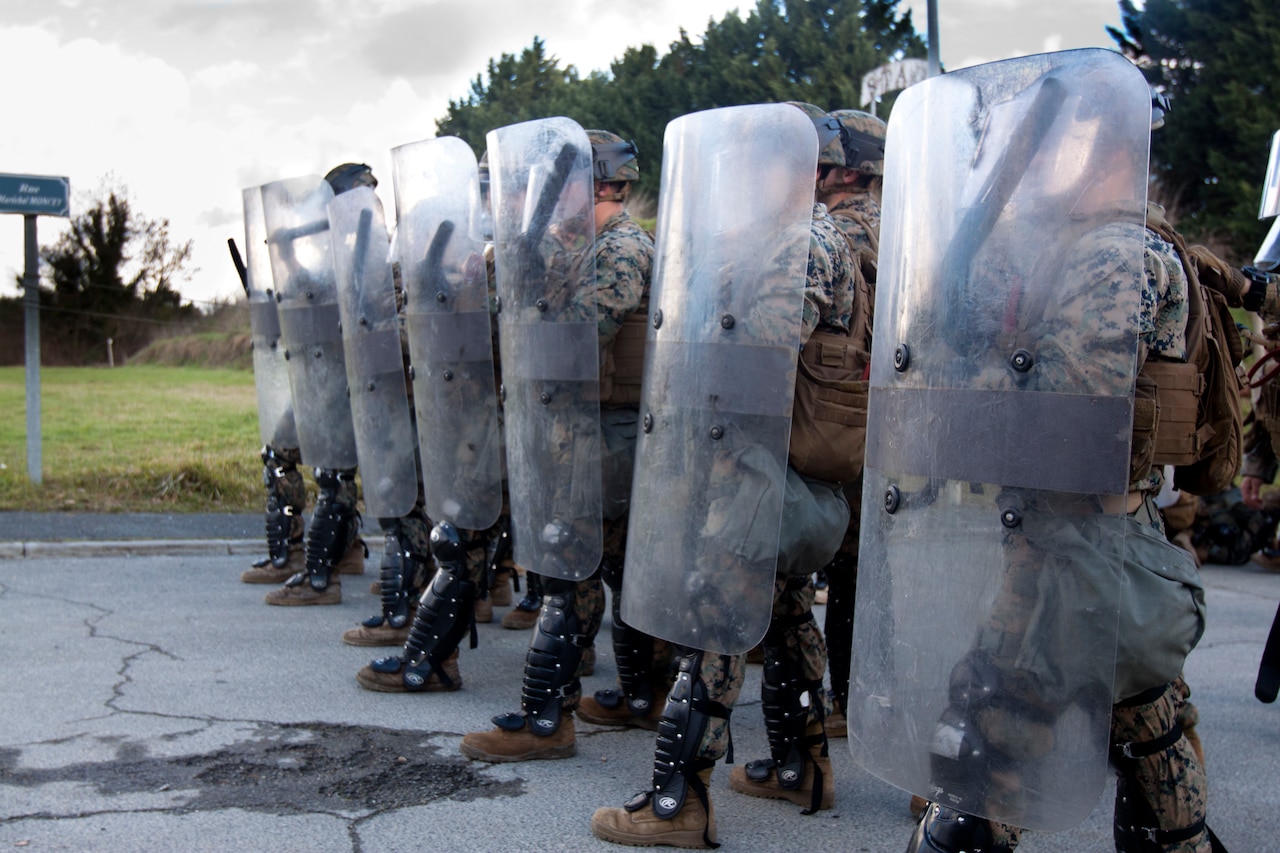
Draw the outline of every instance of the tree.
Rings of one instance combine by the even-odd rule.
[[[582,79],[572,65],[562,70],[539,38],[517,58],[508,54],[488,64],[487,82],[478,75],[467,98],[450,102],[448,115],[437,123],[437,133],[459,135],[478,152],[484,148],[484,134],[492,128],[524,120],[555,115],[569,115],[585,127],[603,127],[637,143],[641,159],[641,188],[656,196],[659,183],[663,135],[668,122],[677,116],[714,107],[802,99],[830,109],[858,106],[862,75],[887,61],[926,55],[925,44],[915,31],[909,11],[899,17],[898,0],[760,0],[744,18],[735,11],[710,24],[696,44],[684,31],[663,56],[651,45],[625,48],[608,72],[594,71]]]
[[[1123,31],[1107,28],[1123,52],[1137,63],[1153,86],[1171,96],[1172,108],[1164,128],[1152,135],[1152,171],[1166,198],[1173,199],[1180,215],[1179,228],[1200,239],[1219,238],[1238,261],[1251,259],[1269,227],[1256,218],[1271,136],[1280,126],[1280,6],[1272,0],[1147,0],[1140,10],[1131,0],[1120,0]]]
[[[40,295],[49,339],[58,341],[58,362],[100,361],[108,338],[113,339],[114,349],[124,357],[146,345],[164,325],[196,319],[198,312],[190,304],[184,306],[174,284],[190,279],[191,241],[175,246],[170,237],[168,220],[152,220],[135,214],[124,190],[103,188],[104,196],[94,199],[86,211],[71,218],[68,230],[51,246],[40,248],[45,284]]]

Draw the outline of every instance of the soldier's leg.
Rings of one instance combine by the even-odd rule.
[[[261,455],[264,467],[263,480],[267,493],[265,509],[265,529],[268,548],[268,556],[253,563],[253,568],[243,573],[240,580],[246,583],[282,583],[305,566],[304,528],[303,515],[305,507],[305,483],[297,466],[300,462],[300,451],[296,448],[275,448],[269,445],[262,448]]]
[[[305,571],[292,575],[284,586],[266,595],[266,603],[278,605],[324,605],[341,603],[340,573],[354,574],[363,572],[363,559],[367,553],[358,535],[360,519],[355,507],[357,495],[354,469],[344,470],[314,469],[319,495],[307,539]]]
[[[618,670],[619,687],[595,691],[594,696],[583,696],[576,715],[585,721],[600,725],[633,726],[656,730],[662,713],[663,701],[671,684],[670,671],[675,649],[670,644],[642,632],[626,623],[621,616],[622,563],[616,559],[607,559],[602,565],[602,576],[611,591],[612,645]]]
[[[477,760],[499,762],[568,758],[577,753],[573,713],[580,699],[583,652],[592,644],[602,621],[604,602],[603,583],[594,577],[577,582],[547,577],[542,579],[544,593],[536,628],[527,652],[522,688],[521,711],[501,714],[492,719],[495,729],[466,734],[460,747],[461,753]]]
[[[922,814],[907,848],[907,853],[973,853],[978,850],[984,853],[1012,853],[1020,841],[1021,832],[1020,828],[996,823],[935,804],[929,804]]]
[[[356,677],[360,686],[373,691],[404,693],[451,691],[461,688],[462,682],[457,662],[459,643],[469,634],[472,649],[477,645],[474,617],[474,607],[478,591],[477,578],[483,574],[483,561],[468,561],[469,548],[456,528],[448,522],[439,522],[431,529],[430,548],[436,571],[423,592],[412,622],[402,655],[380,658],[361,668]]]
[[[622,844],[644,846],[665,845],[689,848],[716,847],[717,828],[707,786],[715,763],[729,751],[728,718],[744,681],[745,663],[744,656],[727,656],[697,651],[680,656],[676,679],[667,697],[658,731],[652,789],[636,796],[622,807],[598,808],[591,821],[592,832],[599,838]]]
[[[1204,768],[1178,722],[1185,697],[1183,679],[1179,679],[1115,705],[1111,721],[1112,762],[1118,772],[1114,826],[1114,839],[1118,853],[1209,853],[1214,849],[1212,836],[1205,822],[1207,785]]]
[[[785,799],[805,807],[803,815],[834,806],[834,785],[824,725],[827,708],[823,680],[827,660],[826,645],[811,612],[815,591],[806,576],[794,576],[775,580],[774,610],[764,644],[765,656],[761,692],[771,756],[731,770],[729,788],[752,796]]]
[[[343,641],[351,645],[368,646],[402,646],[407,641],[411,618],[426,579],[426,571],[430,563],[430,522],[420,506],[403,518],[378,520],[384,534],[384,546],[380,569],[379,592],[381,599],[381,613],[365,620],[359,627],[344,632]]]

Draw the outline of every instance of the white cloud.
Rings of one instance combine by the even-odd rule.
[[[231,85],[252,80],[262,72],[259,63],[242,60],[235,60],[229,62],[209,67],[195,73],[192,78],[199,84],[210,89],[221,89]]]

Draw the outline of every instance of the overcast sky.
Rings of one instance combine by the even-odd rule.
[[[520,51],[540,35],[550,53],[584,73],[604,68],[628,46],[651,42],[663,53],[682,27],[697,38],[712,18],[755,5],[727,0],[254,0],[0,0],[0,110],[5,126],[0,141],[0,173],[69,176],[74,214],[110,175],[110,183],[126,187],[137,212],[152,219],[169,218],[174,241],[194,240],[196,276],[180,290],[193,301],[235,297],[241,291],[224,244],[229,236],[243,242],[241,189],[277,179],[324,171],[347,160],[368,162],[383,181],[378,192],[392,211],[390,148],[434,135],[435,122],[493,56]],[[951,69],[1011,56],[1088,46],[1113,47],[1104,26],[1120,24],[1117,0],[938,0],[941,61]],[[22,216],[0,214],[0,295],[14,295],[13,278],[23,270]],[[899,8],[912,10],[918,32],[926,33],[926,0],[903,0]],[[53,242],[65,220],[39,218],[40,243]]]

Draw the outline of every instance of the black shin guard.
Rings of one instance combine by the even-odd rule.
[[[656,817],[666,820],[674,818],[682,809],[691,789],[698,798],[709,816],[710,808],[706,786],[699,772],[714,767],[714,760],[698,756],[711,718],[728,719],[730,712],[723,704],[709,700],[707,689],[700,676],[704,652],[697,651],[681,656],[676,679],[667,697],[656,741],[652,790],[640,794],[625,804],[626,811],[635,812],[650,804]],[[710,848],[719,846],[711,841],[704,827],[704,841]]]
[[[800,661],[794,658],[785,646],[784,635],[785,629],[813,618],[811,613],[785,620],[775,619],[763,643],[764,659],[761,694],[762,706],[771,753],[771,758],[748,762],[744,768],[747,777],[755,782],[765,782],[774,774],[779,786],[785,790],[798,790],[804,782],[806,765],[813,765],[813,803],[803,813],[808,815],[817,811],[824,792],[825,780],[813,757],[813,749],[820,749],[822,757],[827,755],[826,733],[807,734],[810,709],[802,703],[806,692],[820,720],[824,719],[820,680],[805,679]]]
[[[1009,848],[1005,845],[995,846],[991,825],[986,820],[932,803],[921,816],[907,849],[907,853],[1008,853]]]
[[[563,704],[565,696],[579,689],[577,671],[587,640],[580,632],[581,626],[574,608],[575,582],[554,578],[542,578],[544,594],[536,628],[527,653],[522,690],[522,707],[531,732],[540,736],[549,736],[558,731],[563,719]]]
[[[380,568],[381,614],[365,620],[362,625],[373,629],[384,624],[392,628],[401,628],[408,622],[412,601],[418,593],[416,578],[421,558],[411,552],[403,538],[399,519],[379,519],[385,534],[383,555]]]
[[[616,592],[611,596],[612,630],[612,646],[615,656],[622,693],[631,714],[637,717],[648,717],[655,701],[653,664],[654,654],[654,638],[628,625],[622,620],[620,612],[620,597]],[[615,690],[597,691],[595,699],[606,707],[615,707],[619,698]]]
[[[453,687],[453,682],[440,665],[456,651],[462,639],[470,632],[472,649],[478,644],[473,615],[477,592],[476,584],[466,578],[465,548],[456,529],[448,522],[440,522],[432,529],[431,538],[433,557],[438,569],[424,591],[407,639],[403,655],[377,659],[370,666],[376,671],[386,673],[402,672],[405,686],[411,690],[421,690],[433,673],[447,687]]]
[[[344,481],[351,482],[355,472],[316,468],[314,472],[319,494],[306,544],[306,572],[290,578],[286,585],[297,586],[306,580],[315,591],[323,591],[330,583],[334,567],[354,542],[359,524],[359,517],[355,507],[338,501],[338,494]]]
[[[850,554],[838,553],[827,568],[828,594],[823,630],[828,650],[828,668],[833,696],[842,713],[847,709],[853,640],[853,624],[856,587],[856,559]]]
[[[508,517],[503,516],[492,529],[492,533],[485,547],[485,562],[487,569],[487,580],[486,591],[496,583],[497,576],[502,570],[502,564],[513,557],[513,544],[510,533]],[[517,578],[516,582],[518,591],[518,574],[512,572],[513,576]]]
[[[292,462],[281,459],[270,446],[264,446],[260,454],[264,465],[263,484],[268,494],[265,509],[265,531],[268,548],[268,557],[254,564],[255,567],[262,568],[269,564],[281,569],[288,563],[295,516],[294,509],[281,496],[279,482],[287,474],[297,469]]]

